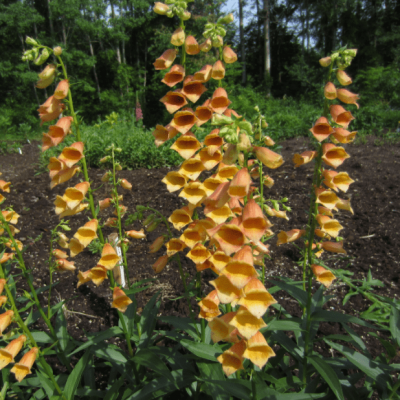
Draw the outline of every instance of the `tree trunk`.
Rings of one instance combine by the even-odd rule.
[[[242,85],[245,86],[247,81],[246,66],[246,55],[245,50],[244,33],[243,12],[243,10],[244,0],[239,0],[239,13],[240,35],[240,46],[241,52],[242,74]]]
[[[66,47],[66,43],[67,39],[65,27],[64,21],[64,17],[63,15],[61,24],[62,26],[62,38],[64,46],[65,47]]]
[[[264,19],[264,47],[265,51],[264,56],[264,78],[266,83],[268,83],[267,94],[270,95],[270,86],[269,81],[271,66],[270,43],[270,19],[269,0],[264,0],[263,8],[264,14],[265,12]]]
[[[52,18],[50,3],[50,0],[47,0],[47,5],[49,20],[50,32],[53,43],[54,44],[55,37],[54,36],[54,30]]]
[[[96,84],[97,91],[99,102],[101,102],[100,88],[98,78],[95,63],[93,66],[93,71]],[[87,35],[87,37],[89,44],[90,49],[90,53],[93,58],[95,58],[95,56],[93,46],[89,35]]]
[[[306,20],[306,28],[307,46],[307,51],[311,50],[310,49],[310,40],[309,23],[309,18],[310,20],[309,11],[309,4],[308,0],[305,1],[306,12],[305,16]]]

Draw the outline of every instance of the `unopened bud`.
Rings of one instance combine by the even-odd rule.
[[[184,12],[181,18],[184,21],[189,20],[191,17],[191,13],[187,11],[184,11]]]
[[[56,71],[56,65],[54,64],[48,64],[44,69],[38,76],[39,76],[39,78],[43,80],[48,79],[54,76]]]
[[[145,226],[150,224],[154,221],[155,217],[155,216],[156,215],[152,214],[150,215],[144,220],[143,225]],[[137,211],[139,211],[138,207],[137,206]]]
[[[58,46],[54,48],[53,51],[54,55],[56,56],[60,56],[62,53],[62,48],[59,46]]]
[[[155,230],[158,226],[160,222],[160,220],[157,220],[153,222],[145,229],[149,232],[151,232]]]
[[[168,5],[165,4],[160,2],[155,2],[153,9],[154,12],[160,15],[166,15],[169,10],[170,10]]]
[[[223,40],[223,38],[219,35],[213,38],[212,39],[212,46],[218,48],[218,47],[222,47],[224,43]]]
[[[252,146],[249,138],[247,134],[242,132],[242,133],[239,134],[239,144],[238,142],[237,149],[240,151],[248,151],[250,150]]]
[[[32,38],[28,36],[27,36],[25,41],[26,43],[26,44],[34,46],[38,46],[38,43]]]
[[[49,58],[50,54],[46,47],[44,48],[41,53],[39,57],[34,61],[34,64],[39,66],[40,65],[41,65]]]
[[[320,65],[323,67],[328,67],[331,63],[332,61],[331,57],[324,57],[319,60]]]
[[[101,163],[105,163],[110,160],[111,157],[110,156],[106,156],[102,158],[98,161]]]
[[[221,18],[216,22],[219,24],[228,24],[234,21],[234,17],[232,13],[229,14]]]
[[[344,54],[349,56],[353,58],[356,57],[357,53],[357,49],[348,49],[344,51]]]
[[[122,166],[120,164],[116,164],[115,166],[115,170],[117,171],[121,171],[122,170]]]
[[[264,120],[262,120],[262,125],[261,123],[262,128],[267,128],[268,127],[268,123]]]
[[[206,53],[207,52],[211,50],[212,46],[212,42],[210,38],[207,38],[204,42],[199,45],[201,51]]]

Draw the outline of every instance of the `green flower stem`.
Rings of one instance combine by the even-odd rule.
[[[79,128],[79,123],[76,114],[74,110],[72,94],[70,89],[68,92],[69,108],[70,106],[71,115],[73,119],[76,131],[76,136],[78,141],[81,141],[80,131]],[[93,218],[97,218],[94,202],[93,195],[93,191],[90,185],[88,191],[89,203],[90,207]],[[85,156],[81,159],[85,181],[89,182],[89,178],[87,166]],[[68,76],[66,71],[65,66],[60,56],[56,56],[59,62],[63,71],[64,78],[68,80]],[[103,245],[105,243],[102,231],[99,224],[98,229],[97,228],[100,241]]]
[[[312,247],[314,239],[317,222],[316,217],[318,214],[318,205],[316,202],[316,197],[315,190],[321,186],[322,182],[322,144],[318,142],[318,152],[315,163],[313,181],[313,185],[311,194],[308,225],[309,229],[308,234],[308,244],[305,250],[303,266],[303,289],[305,290],[307,280],[307,304],[305,308],[303,308],[303,317],[306,317],[306,325],[304,345],[303,373],[302,378],[304,387],[306,386],[309,379],[307,372],[308,364],[308,357],[312,350],[310,343],[311,312],[312,292],[312,287],[313,273],[311,269],[314,255]],[[329,100],[324,97],[323,116],[328,118],[329,112]],[[333,63],[330,64],[327,76],[327,82],[331,81],[331,76],[333,67]]]
[[[17,254],[19,265],[21,269],[25,279],[27,282],[36,305],[40,314],[48,327],[53,340],[57,345],[59,352],[60,357],[63,363],[70,373],[72,371],[67,358],[58,340],[53,327],[49,319],[46,314],[42,308],[33,285],[26,267],[24,261],[22,254],[13,236],[8,224],[2,214],[0,212],[0,220],[3,226],[11,240],[14,248]]]
[[[48,263],[49,267],[50,285],[48,295],[48,311],[47,315],[49,320],[51,317],[51,294],[53,279],[53,231],[51,233],[50,243],[49,258]]]
[[[29,329],[25,324],[20,315],[12,294],[7,282],[7,280],[4,286],[6,291],[8,300],[11,304],[12,309],[14,313],[14,318],[19,326],[21,328],[33,347],[37,347],[39,350],[39,361],[42,365],[46,372],[46,373],[52,382],[58,393],[62,398],[66,400],[66,399],[57,383],[54,378],[53,372],[44,359],[44,356],[36,342],[33,337]],[[6,279],[1,263],[0,266],[0,276],[2,279]]]
[[[185,42],[182,46],[181,60],[182,66],[184,69],[185,71],[186,57]],[[183,19],[180,19],[180,26],[185,34],[186,37],[185,28],[185,27]]]
[[[3,386],[0,393],[0,400],[4,400],[6,399],[6,395],[9,385],[9,381],[7,380],[3,385]]]
[[[121,245],[120,246],[122,250],[123,256],[123,262],[126,278],[128,285],[128,289],[130,289],[131,285],[129,274],[125,245],[122,240],[123,240],[122,229],[121,224],[122,226],[121,219],[121,211],[119,205],[117,185],[116,179],[115,162],[114,152],[114,148],[112,148],[112,152],[113,176],[113,180],[115,204],[117,212],[118,228],[119,232],[119,236]]]
[[[260,189],[260,206],[262,211],[264,212],[264,207],[263,209],[264,203],[264,196],[263,192],[264,182],[263,169],[263,165],[260,161],[259,165],[259,169]],[[265,272],[264,257],[263,255],[262,271],[262,275],[261,280],[263,285],[265,286]]]

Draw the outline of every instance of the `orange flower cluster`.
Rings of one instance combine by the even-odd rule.
[[[209,49],[213,46],[219,48],[221,58],[212,65],[206,65],[192,75],[185,76],[186,71],[183,65],[173,64],[178,52],[174,49],[168,50],[154,63],[156,70],[171,68],[162,81],[171,88],[182,81],[182,87],[168,92],[161,100],[169,113],[173,114],[171,122],[165,127],[158,125],[153,133],[157,146],[180,134],[171,147],[185,160],[178,171],[169,172],[163,180],[170,192],[180,191],[179,196],[187,201],[188,205],[174,211],[168,219],[176,230],[183,231],[179,238],[173,238],[166,242],[166,254],[160,257],[153,266],[155,272],[160,274],[171,256],[188,248],[187,257],[195,263],[197,272],[210,268],[218,277],[210,283],[216,288],[200,302],[200,317],[209,321],[213,342],[224,341],[232,342],[233,346],[218,358],[227,376],[242,368],[243,359],[247,358],[261,368],[274,353],[259,330],[266,326],[262,317],[270,305],[276,302],[259,279],[254,264],[263,264],[263,256],[269,252],[268,247],[261,240],[264,235],[270,235],[271,222],[264,216],[259,197],[253,195],[254,189],[252,177],[259,177],[259,163],[271,169],[278,168],[283,162],[282,156],[267,148],[254,146],[254,127],[229,107],[231,102],[225,89],[220,84],[211,96],[195,109],[186,106],[191,103],[196,103],[207,90],[205,83],[211,79],[220,80],[225,76],[225,64],[236,62],[237,58],[231,47],[223,46],[223,39],[213,33],[222,31],[217,22],[216,27],[207,23],[204,35],[207,40],[200,46],[192,35],[185,38],[185,33],[179,29],[172,35],[171,43],[177,46],[185,44],[184,51],[190,56]],[[223,127],[214,129],[200,142],[192,131],[208,122]],[[220,303],[238,306],[236,311],[221,316]],[[164,245],[164,237],[159,237],[151,246],[151,252],[156,251]],[[202,172],[214,170],[214,174],[204,180],[200,178]],[[197,219],[198,207],[203,207],[205,218]],[[275,210],[271,215],[281,217],[287,217]],[[157,3],[157,12],[164,12],[164,7]],[[272,139],[266,138],[265,145],[274,145]],[[273,186],[273,180],[267,178],[267,185]],[[225,23],[233,21],[231,14]],[[210,47],[206,46],[210,37]]]
[[[336,253],[347,253],[343,248],[343,241],[330,241],[339,237],[339,233],[343,228],[339,221],[333,218],[333,211],[346,210],[353,213],[349,200],[340,198],[335,194],[339,191],[347,192],[350,184],[354,182],[346,172],[337,172],[322,167],[320,180],[321,185],[315,188],[315,195],[316,203],[320,205],[316,217],[319,228],[315,229],[315,236],[326,240],[313,245],[320,252],[324,250]],[[336,169],[341,166],[346,159],[350,157],[342,146],[336,145],[340,143],[345,145],[354,141],[357,132],[351,132],[347,130],[351,121],[356,118],[340,104],[333,104],[329,106],[330,116],[321,116],[310,130],[315,139],[319,142],[323,142],[321,148],[321,159],[329,167]],[[344,70],[350,63],[357,51],[353,49],[344,51],[342,58],[337,54],[320,60],[320,66],[332,68],[332,63],[336,60],[338,67],[336,75],[339,84],[346,86],[353,82]],[[337,99],[346,104],[353,104],[357,106],[358,95],[341,88],[337,89],[333,82],[327,82],[324,89],[324,95],[327,100],[333,100]],[[311,268],[317,280],[327,287],[330,286],[335,277],[332,273],[321,266],[314,264]],[[301,154],[295,154],[293,160],[296,167],[309,163],[317,157],[317,151],[306,151]]]

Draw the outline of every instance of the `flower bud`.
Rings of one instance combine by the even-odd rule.
[[[206,53],[207,52],[211,50],[212,46],[212,42],[210,38],[208,38],[199,46],[201,51]]]
[[[336,98],[337,96],[337,92],[336,88],[332,82],[327,82],[327,83],[324,88],[324,95],[326,99],[332,100]]]
[[[234,21],[234,17],[232,13],[229,14],[221,18],[216,22],[219,24],[228,24]]]
[[[344,54],[353,58],[356,57],[357,51],[357,49],[348,49],[343,52]]]
[[[336,76],[341,85],[346,86],[351,84],[352,83],[352,79],[347,75],[347,73],[342,70],[338,70],[336,74]]]
[[[49,58],[50,54],[46,47],[44,48],[41,53],[39,57],[34,61],[34,64],[39,66],[40,65],[41,65]]]
[[[122,166],[120,164],[116,164],[115,166],[115,170],[117,171],[121,171],[122,170]]]
[[[212,39],[212,46],[218,48],[218,47],[222,47],[224,42],[223,43],[223,38],[219,35],[213,38]]]
[[[59,46],[58,46],[54,48],[53,51],[54,55],[56,56],[60,56],[62,53],[62,48]]]
[[[168,262],[168,256],[166,255],[159,257],[155,263],[152,267],[154,271],[156,274],[161,273],[163,269],[164,269]]]
[[[154,12],[160,15],[166,15],[168,10],[169,10],[169,6],[163,3],[159,2],[155,2],[153,9]]]
[[[34,46],[38,46],[38,43],[32,38],[28,36],[27,36],[25,41],[26,43],[26,44]]]
[[[171,44],[175,46],[182,46],[185,42],[185,33],[182,28],[177,28],[172,35],[171,40]]]
[[[165,238],[164,236],[160,236],[149,246],[150,250],[149,253],[155,253],[163,246]]]
[[[44,80],[50,78],[55,75],[56,69],[56,65],[54,64],[48,64],[42,72],[38,75],[41,80]]]
[[[110,156],[106,156],[102,158],[98,161],[101,163],[105,163],[110,160],[111,157]]]
[[[328,67],[331,63],[332,61],[331,57],[324,57],[319,60],[320,65],[323,67]]]
[[[191,18],[191,13],[187,11],[184,11],[184,12],[181,18],[184,22],[185,21]]]
[[[124,189],[131,190],[132,188],[132,184],[128,181],[126,179],[122,179],[121,181],[121,185]]]
[[[226,63],[228,64],[233,63],[237,61],[237,55],[230,47],[226,46],[225,46],[223,50],[223,58],[225,62]]]
[[[143,225],[145,226],[150,224],[154,221],[155,217],[155,215],[153,214],[151,215],[150,215],[144,220]],[[139,211],[138,209],[137,207],[137,211]]]
[[[153,222],[146,228],[147,232],[151,232],[155,230],[158,226],[160,222],[160,220],[156,220]]]
[[[252,146],[249,138],[247,134],[245,133],[240,133],[239,136],[239,142],[237,146],[237,149],[240,151],[248,151],[250,150]]]

